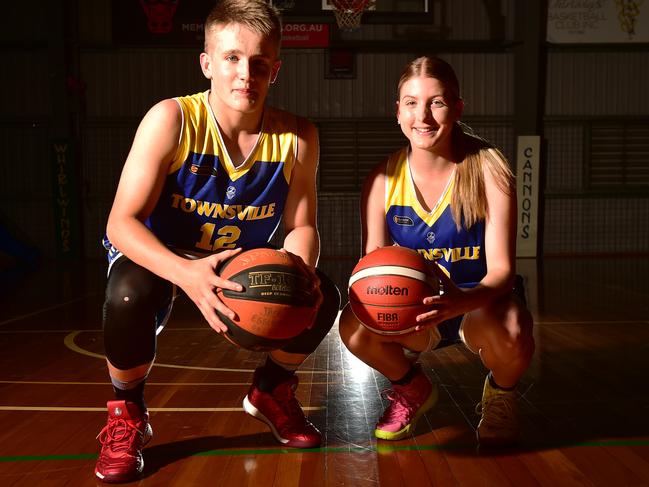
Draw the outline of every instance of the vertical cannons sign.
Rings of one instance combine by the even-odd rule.
[[[76,167],[73,148],[69,140],[61,139],[52,141],[52,149],[53,165],[52,169],[53,181],[53,194],[57,257],[66,259],[80,257],[80,247],[79,208],[77,188]]]
[[[518,219],[517,242],[517,257],[536,257],[538,246],[538,213],[540,150],[540,136],[519,136],[517,151],[517,170],[516,174],[517,184]]]

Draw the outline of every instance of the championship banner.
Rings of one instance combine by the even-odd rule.
[[[540,136],[519,136],[517,143],[517,170],[516,175],[517,185],[518,223],[516,257],[536,257],[538,246],[538,204],[540,164]]]
[[[547,41],[551,43],[644,43],[649,42],[649,3],[642,0],[549,0],[548,5],[547,28]]]

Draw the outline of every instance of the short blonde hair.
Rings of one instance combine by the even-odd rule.
[[[207,50],[207,32],[219,25],[240,24],[255,32],[271,39],[276,42],[278,53],[281,41],[282,26],[280,13],[275,7],[264,0],[219,0],[208,15],[204,25],[205,37],[205,50]]]

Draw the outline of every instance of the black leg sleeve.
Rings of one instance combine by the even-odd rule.
[[[125,257],[120,257],[112,266],[107,284],[103,313],[104,347],[106,355],[111,364],[119,369],[126,370],[153,361],[156,348],[156,329],[157,325],[156,314],[170,312],[173,294],[173,285]]]

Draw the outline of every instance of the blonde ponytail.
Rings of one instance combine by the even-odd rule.
[[[505,194],[512,195],[514,190],[514,176],[504,155],[496,148],[483,139],[463,130],[460,136],[462,151],[464,157],[456,169],[453,193],[451,203],[451,211],[458,230],[463,226],[467,229],[471,228],[477,222],[486,219],[489,210],[485,187],[484,174],[485,168],[490,172],[500,190]]]

